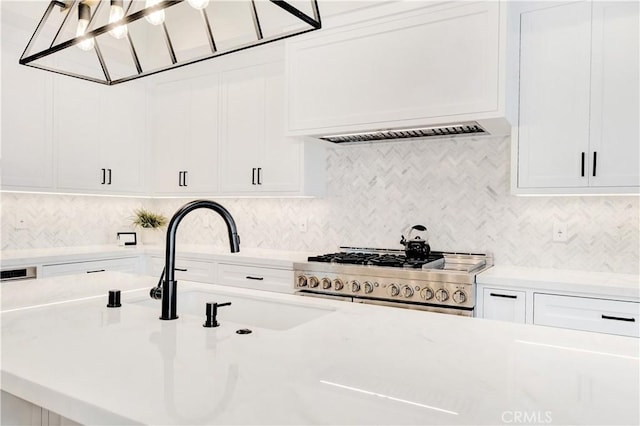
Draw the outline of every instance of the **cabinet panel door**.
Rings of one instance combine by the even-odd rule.
[[[492,319],[512,322],[525,323],[526,319],[526,305],[525,292],[500,289],[483,288],[483,318],[488,319]]]
[[[640,88],[639,57],[640,46],[639,21],[639,4],[635,2],[593,2],[593,44],[591,112],[591,150],[590,161],[593,161],[593,153],[597,153],[596,164],[591,163],[589,169],[591,186],[640,186],[640,128],[637,121],[640,116],[639,99]]]
[[[152,112],[153,158],[152,188],[154,193],[161,194],[171,194],[179,192],[183,187],[179,186],[179,172],[187,169],[184,159],[184,152],[191,136],[189,125],[189,82],[179,81],[159,85],[154,91]]]
[[[222,113],[220,151],[220,183],[222,192],[246,192],[257,191],[257,169],[262,161],[265,123],[265,80],[262,67],[251,67],[225,72],[222,77]]]
[[[146,101],[144,89],[134,83],[123,85],[108,87],[102,99],[104,115],[102,119],[107,124],[103,129],[100,146],[100,167],[111,169],[110,184],[106,186],[106,190],[121,193],[134,193],[143,191],[144,179],[144,165],[143,160],[146,135]]]
[[[588,158],[589,136],[589,120],[591,3],[579,2],[522,13],[521,20],[519,142],[519,167],[518,186],[523,188],[546,187],[579,187],[588,185],[586,165]],[[585,174],[582,173],[582,152],[585,157]]]
[[[2,187],[33,188],[39,190],[53,188],[52,105],[52,74],[17,64],[22,49],[3,40],[2,49],[2,149]]]
[[[265,129],[264,156],[259,160],[260,172],[260,188],[265,191],[282,192],[300,190],[300,176],[302,163],[300,142],[293,138],[285,136],[284,99],[285,82],[284,75],[284,63],[275,63],[264,66],[265,84]]]
[[[218,148],[219,118],[219,75],[216,74],[190,80],[189,113],[190,139],[186,145],[185,155],[186,171],[186,191],[192,193],[214,193],[218,191]]]
[[[339,28],[299,41],[294,40],[289,43],[288,70],[289,131],[295,132],[305,129],[317,129],[429,118],[440,119],[444,116],[494,111],[498,109],[499,24],[500,6],[499,2],[461,3],[436,12],[430,7],[345,28]]]
[[[102,106],[102,97],[109,88],[93,83],[65,76],[56,76],[54,96],[55,101],[54,118],[54,133],[57,140],[58,157],[57,166],[57,185],[59,189],[85,189],[91,191],[100,191],[104,189],[102,168],[106,167],[101,164],[99,159],[101,138],[104,125],[104,110]]]

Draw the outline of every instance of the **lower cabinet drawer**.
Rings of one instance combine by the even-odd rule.
[[[521,323],[526,323],[526,292],[491,288],[484,288],[482,296],[483,310],[482,318],[489,319]]]
[[[636,337],[640,337],[640,303],[632,302],[569,296],[565,296],[550,294],[534,293],[534,324],[597,332]]]
[[[51,277],[75,274],[84,273],[88,274],[109,271],[114,271],[136,273],[138,272],[138,257],[132,257],[128,258],[122,258],[101,260],[77,262],[65,263],[60,264],[42,265],[41,277]]]
[[[270,268],[231,264],[219,264],[218,279],[217,284],[263,290],[287,293],[293,293],[294,274],[292,270],[287,270]]]
[[[177,281],[185,280],[206,283],[214,283],[216,276],[216,262],[203,261],[190,259],[176,258],[175,271],[175,277]],[[163,270],[165,263],[165,257],[154,257],[147,259],[146,270],[147,274],[159,277]]]

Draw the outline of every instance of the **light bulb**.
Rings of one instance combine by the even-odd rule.
[[[153,25],[159,25],[163,23],[165,19],[165,14],[164,10],[159,10],[161,11],[154,12],[150,14],[145,16],[146,20]],[[145,7],[146,8],[153,6],[161,2],[163,0],[146,0]]]
[[[203,9],[207,7],[209,3],[209,0],[188,0],[189,5],[194,8],[199,10]]]
[[[79,3],[78,8],[78,22],[76,34],[76,38],[85,35],[88,27],[91,15],[91,11],[88,5],[83,3]],[[76,45],[82,50],[88,51],[94,48],[94,38],[86,38],[86,39]]]
[[[124,17],[123,0],[111,0],[111,5],[109,19],[109,23],[117,22]],[[126,25],[120,25],[109,31],[110,35],[117,39],[121,39],[127,35],[128,30]]]

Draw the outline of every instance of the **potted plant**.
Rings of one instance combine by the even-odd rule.
[[[143,208],[141,208],[134,211],[133,225],[138,228],[140,228],[140,232],[142,243],[145,244],[160,242],[161,233],[157,232],[167,224],[167,218],[161,214],[157,214]]]

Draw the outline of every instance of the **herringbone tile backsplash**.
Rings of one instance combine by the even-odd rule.
[[[479,138],[366,144],[329,148],[327,194],[324,199],[222,199],[218,201],[230,210],[237,222],[243,246],[318,252],[336,251],[340,245],[401,248],[399,241],[404,228],[413,224],[424,224],[429,230],[432,249],[452,251],[492,252],[498,264],[638,273],[640,266],[639,198],[632,196],[600,197],[516,197],[509,194],[509,138]],[[116,231],[131,229],[130,218],[134,209],[141,206],[150,207],[169,216],[187,200],[154,200],[50,195],[2,194],[2,249],[103,244],[114,243]],[[216,215],[207,211],[197,211],[183,219],[178,236],[179,242],[227,245],[224,225]],[[553,221],[568,222],[569,242],[552,242]],[[27,218],[29,230],[15,230],[14,214]],[[308,232],[299,232],[300,219],[307,219]]]

